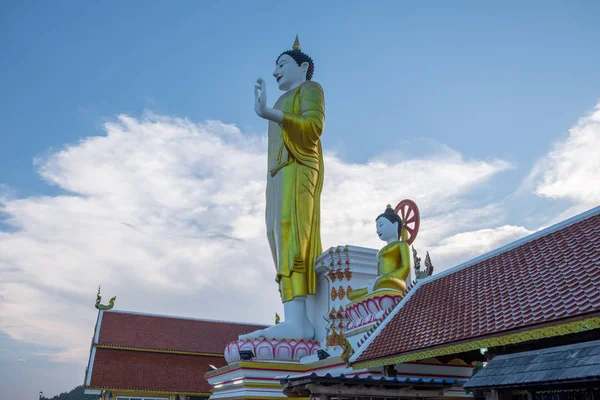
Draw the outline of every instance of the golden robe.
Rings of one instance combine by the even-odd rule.
[[[277,280],[283,302],[316,293],[316,278],[314,267],[316,258],[322,251],[320,232],[320,199],[323,183],[323,157],[320,139],[323,129],[325,115],[323,90],[318,83],[308,81],[283,94],[273,108],[283,111],[283,121],[279,124],[269,121],[268,140],[268,171],[266,197],[266,225],[268,238],[277,273]]]
[[[373,288],[376,290],[380,288],[387,288],[399,290],[406,290],[406,280],[410,272],[410,255],[409,246],[403,241],[395,241],[381,248],[378,255],[378,277]]]
[[[379,251],[377,259],[377,271],[378,275],[373,286],[373,291],[381,289],[388,289],[403,292],[406,290],[406,280],[410,272],[410,253],[408,244],[403,241],[395,241],[386,245]],[[351,301],[357,300],[369,294],[367,288],[358,288],[351,291],[348,297]]]

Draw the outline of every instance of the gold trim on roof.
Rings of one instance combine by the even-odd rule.
[[[176,354],[187,355],[208,356],[215,357],[219,357],[223,358],[223,353],[213,353],[193,352],[185,351],[167,350],[159,349],[139,348],[122,346],[110,345],[96,345],[96,348],[123,350],[136,351],[142,352],[159,353]]]
[[[186,396],[209,396],[213,393],[209,392],[182,392],[179,390],[160,390],[138,389],[124,389],[107,387],[97,386],[90,386],[85,389],[94,390],[103,390],[113,392],[114,397],[124,395],[134,395],[138,394],[151,395],[157,394],[159,395],[182,394]]]
[[[406,354],[398,356],[362,362],[357,362],[352,365],[353,370],[368,368],[378,367],[386,365],[392,365],[409,361],[415,361],[440,356],[459,353],[486,348],[519,343],[528,341],[548,338],[583,332],[595,329],[600,329],[600,317],[594,317],[559,325],[555,325],[547,327],[485,339],[475,340],[465,343],[447,346],[434,349]]]
[[[287,397],[275,396],[252,396],[244,395],[242,398],[239,394],[237,395],[233,395],[230,397],[219,397],[219,400],[238,400],[241,398],[246,400],[250,399],[255,400],[253,399],[260,400],[279,400],[284,399]],[[309,400],[309,398],[305,397],[301,398],[297,398],[297,400]]]

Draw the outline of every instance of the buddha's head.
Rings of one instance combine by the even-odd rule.
[[[287,91],[295,88],[307,80],[311,80],[314,70],[314,64],[312,59],[306,54],[302,52],[299,42],[297,35],[292,49],[284,52],[276,59],[276,66],[273,75],[276,79],[280,90]]]
[[[381,240],[386,241],[388,244],[399,239],[402,227],[402,222],[401,218],[394,210],[391,205],[387,205],[386,210],[376,218],[376,228],[378,236]]]

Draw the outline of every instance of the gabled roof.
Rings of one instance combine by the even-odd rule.
[[[600,380],[600,340],[586,342],[562,346],[495,357],[487,366],[480,370],[463,386],[470,390],[488,388],[538,386],[545,384],[559,384]]]
[[[180,393],[206,395],[212,388],[203,377],[210,365],[220,368],[226,364],[223,354],[226,345],[240,335],[266,327],[262,325],[256,325],[138,313],[111,310],[99,312],[85,383],[86,390],[124,390],[149,392]]]
[[[406,361],[535,339],[548,335],[553,336],[600,327],[600,288],[600,206],[587,212],[529,236],[483,256],[420,282],[408,294],[367,340],[351,359],[356,368],[368,366],[391,364]],[[559,331],[534,330],[545,326],[564,323],[580,319]],[[512,333],[529,330],[531,335],[520,336]],[[482,341],[490,338],[497,338],[490,342]]]
[[[101,317],[98,345],[115,347],[173,351],[213,354],[222,355],[227,344],[242,334],[265,328],[265,325],[259,325],[197,319],[117,311],[104,311]]]

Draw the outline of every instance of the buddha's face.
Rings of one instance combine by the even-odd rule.
[[[277,61],[276,67],[273,75],[276,79],[280,90],[287,91],[296,87],[306,80],[306,75],[308,68],[308,64],[306,61],[299,66],[293,58],[287,54],[283,54]]]
[[[398,240],[398,223],[392,223],[386,217],[381,217],[376,220],[376,229],[378,237],[382,240],[388,243],[393,241]]]

